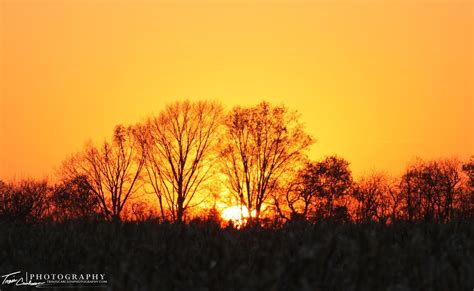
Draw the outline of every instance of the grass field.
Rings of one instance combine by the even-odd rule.
[[[110,290],[472,290],[474,286],[474,223],[460,222],[441,225],[437,224],[354,225],[350,224],[323,223],[315,225],[305,224],[289,224],[276,228],[247,227],[243,229],[223,228],[212,222],[197,222],[186,225],[160,224],[151,221],[147,222],[115,224],[103,222],[68,222],[60,224],[46,223],[34,224],[0,223],[0,272],[4,274],[19,270],[31,272],[98,272],[107,274],[108,286]]]

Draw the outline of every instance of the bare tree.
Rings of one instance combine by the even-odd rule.
[[[352,185],[352,177],[348,162],[342,158],[335,156],[330,156],[319,162],[312,163],[307,166],[306,180],[306,184],[310,191],[316,194],[317,198],[318,198],[315,217],[318,218],[329,218],[343,215],[347,215],[347,206],[340,203],[346,201],[345,198]]]
[[[321,196],[321,185],[319,182],[319,174],[315,173],[315,170],[321,162],[313,162],[307,161],[304,166],[295,173],[289,172],[289,180],[284,180],[280,179],[278,190],[273,192],[274,205],[278,214],[286,220],[315,220],[318,210],[318,200]]]
[[[402,177],[400,187],[404,197],[407,217],[409,221],[418,220],[435,220],[439,222],[445,222],[453,217],[453,211],[459,199],[459,191],[461,183],[460,169],[460,165],[458,161],[450,160],[440,160],[442,161],[420,162],[409,167]]]
[[[276,190],[279,178],[288,172],[289,168],[294,167],[302,160],[306,151],[312,143],[311,137],[305,133],[303,126],[298,120],[297,112],[291,112],[285,107],[281,106],[273,107],[269,103],[263,102],[256,106],[248,108],[235,107],[228,115],[226,119],[226,146],[222,152],[224,170],[232,192],[242,207],[246,207],[251,217],[258,221],[262,211],[262,205],[269,199],[269,194]]]
[[[12,220],[29,222],[44,218],[48,214],[50,209],[48,201],[49,197],[49,187],[46,181],[23,180],[16,183],[0,183],[0,219],[7,220]]]
[[[381,217],[386,223],[388,222],[392,223],[403,218],[404,199],[403,194],[400,189],[400,178],[389,178],[386,185],[386,201],[382,210],[381,211]]]
[[[133,127],[125,127],[120,125],[115,128],[112,143],[104,142],[102,146],[97,147],[89,143],[83,152],[76,155],[63,163],[61,174],[66,178],[73,179],[78,176],[85,177],[93,193],[99,201],[100,208],[105,217],[110,220],[119,221],[122,219],[121,214],[126,204],[135,194],[138,187],[140,173],[145,162],[143,149],[144,141],[137,139]]]
[[[297,171],[294,175],[290,175],[289,180],[280,180],[278,184],[278,189],[272,193],[274,206],[277,214],[282,218],[287,221],[291,220],[296,221],[310,219],[311,214],[315,213],[314,207],[317,196],[316,190],[311,188],[311,186],[308,182],[308,168],[312,164],[308,162],[304,168]]]
[[[98,217],[100,213],[100,201],[97,196],[93,191],[91,186],[85,176],[78,176],[71,179],[67,179],[55,186],[50,199],[53,205],[53,217],[59,221],[63,220],[81,218],[89,218]]]
[[[384,186],[384,177],[381,175],[373,175],[369,176],[363,177],[355,183],[351,192],[351,196],[357,201],[356,220],[361,222],[368,221],[378,221],[378,211],[384,197],[385,191]]]
[[[462,169],[464,174],[463,185],[463,189],[462,193],[457,211],[459,218],[470,218],[474,217],[474,157],[471,157],[468,161],[463,164]]]
[[[467,177],[467,183],[466,183],[470,191],[474,191],[474,157],[472,157],[468,160],[470,161],[465,162],[462,167],[462,171],[464,172]]]
[[[398,218],[402,201],[394,179],[384,174],[378,173],[362,177],[352,186],[351,196],[356,200],[355,219],[360,222],[369,221],[377,221],[385,223],[392,222]]]
[[[219,144],[219,129],[222,124],[222,118],[223,110],[220,104],[213,102],[202,102],[193,103],[187,101],[183,102],[177,102],[168,106],[155,118],[150,118],[142,128],[142,132],[146,137],[146,169],[149,183],[158,198],[162,220],[166,219],[166,212],[168,211],[173,221],[181,222],[185,221],[185,214],[189,207],[193,206],[197,193],[203,190],[203,185],[212,175],[217,156],[217,148]]]

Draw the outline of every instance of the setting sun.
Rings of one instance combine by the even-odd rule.
[[[235,224],[240,225],[246,221],[249,217],[249,213],[247,207],[243,206],[242,208],[239,206],[232,206],[223,210],[221,214],[222,219],[226,222],[231,221]],[[251,213],[254,214],[255,210]]]

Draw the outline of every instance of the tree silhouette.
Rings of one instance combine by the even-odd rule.
[[[49,213],[49,205],[48,201],[49,189],[48,185],[46,181],[23,180],[16,183],[0,183],[0,219],[5,220],[9,220],[29,222],[44,218]]]
[[[169,211],[172,221],[183,222],[187,211],[199,191],[203,189],[203,184],[210,177],[217,158],[217,148],[219,144],[219,128],[222,123],[222,105],[212,102],[201,102],[193,103],[186,101],[184,102],[177,102],[168,106],[155,118],[151,118],[142,127],[141,131],[146,137],[146,170],[149,182],[159,201],[161,216],[165,220],[165,205]]]
[[[45,181],[25,180],[15,183],[0,182],[0,219],[32,221],[53,216],[56,221],[78,218],[103,217],[108,220],[118,221],[124,218],[141,221],[159,217],[161,221],[186,222],[192,214],[191,208],[202,210],[201,215],[210,210],[208,217],[217,222],[223,205],[233,206],[237,203],[241,208],[242,220],[255,221],[263,226],[272,214],[277,222],[303,220],[310,222],[339,218],[356,222],[374,221],[389,224],[399,220],[446,223],[454,219],[472,219],[474,215],[474,156],[463,164],[456,160],[419,161],[409,166],[400,178],[395,179],[382,174],[363,176],[354,183],[348,161],[336,156],[330,156],[320,161],[308,162],[306,154],[313,141],[299,121],[297,112],[291,111],[284,106],[274,106],[266,102],[250,107],[235,107],[225,115],[221,104],[206,101],[196,102],[183,101],[170,104],[156,116],[134,126],[116,125],[111,141],[96,145],[88,143],[83,150],[65,161],[60,170],[61,181],[52,188]],[[132,201],[140,192],[156,194],[159,207],[144,201]]]
[[[242,207],[245,206],[248,210],[250,215],[258,221],[262,211],[262,205],[269,199],[269,194],[276,190],[280,178],[287,173],[288,169],[301,161],[305,152],[312,143],[311,137],[304,132],[302,124],[298,120],[297,112],[291,112],[284,106],[273,107],[269,103],[263,102],[256,106],[248,108],[235,107],[228,115],[226,119],[226,139],[227,143],[221,154],[223,161],[223,168],[232,192]]]
[[[343,159],[336,156],[330,156],[321,161],[315,162],[307,162],[303,169],[298,171],[291,181],[285,183],[281,188],[277,198],[274,195],[275,203],[278,214],[286,219],[304,219],[313,220],[328,218],[334,218],[337,216],[346,219],[348,215],[346,204],[339,202],[344,202],[345,195],[348,194],[352,184],[352,177],[349,168],[349,163]],[[290,217],[285,216],[284,208],[288,209]]]
[[[384,180],[383,182],[384,177],[380,175],[372,175],[363,178],[355,184],[351,193],[358,203],[357,202],[356,219],[359,221],[377,221],[379,217],[378,212],[380,206],[384,197],[385,193],[384,184],[383,186]]]
[[[273,192],[274,205],[276,212],[279,216],[287,221],[292,220],[294,221],[299,220],[304,220],[309,219],[309,213],[314,214],[315,201],[318,194],[309,186],[307,179],[308,178],[307,173],[310,163],[307,163],[305,168],[301,169],[286,181],[279,181],[277,190]]]
[[[406,214],[409,221],[420,220],[445,222],[453,217],[454,207],[459,199],[461,182],[460,170],[460,166],[459,162],[452,160],[440,160],[442,161],[420,162],[409,167],[403,175],[401,179],[401,190],[405,199]]]
[[[307,187],[312,191],[317,194],[318,200],[315,217],[318,218],[328,218],[340,215],[345,215],[346,209],[346,205],[337,205],[337,201],[342,201],[345,196],[349,191],[352,184],[352,179],[351,172],[349,168],[349,163],[345,160],[336,156],[329,156],[322,161],[309,164],[307,167],[307,171],[305,179]]]
[[[460,198],[459,205],[457,211],[460,218],[474,218],[474,157],[472,157],[462,165],[462,171],[465,176],[463,183],[463,187],[462,194]]]
[[[144,141],[137,139],[133,127],[125,127],[120,125],[115,128],[112,143],[104,142],[102,146],[97,147],[89,143],[83,152],[76,155],[63,163],[61,173],[65,178],[70,180],[79,177],[84,177],[90,186],[90,188],[99,201],[101,211],[106,218],[110,220],[119,221],[122,219],[121,214],[126,204],[133,196],[138,188],[139,178],[140,173],[145,162],[144,153]]]
[[[386,175],[378,173],[362,177],[352,186],[351,195],[356,201],[355,214],[355,218],[357,222],[376,221],[385,223],[389,221],[392,222],[399,218],[400,210],[403,201],[398,189],[397,189],[395,181]]]
[[[471,157],[462,167],[463,172],[467,175],[468,179],[467,184],[470,189],[470,191],[473,191],[474,189],[474,157]]]
[[[89,219],[97,216],[100,212],[100,201],[88,181],[86,176],[78,176],[71,179],[66,179],[54,188],[50,199],[54,206],[53,213],[56,220],[63,220],[81,218]]]

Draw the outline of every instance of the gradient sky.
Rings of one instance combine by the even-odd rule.
[[[222,101],[227,108],[237,105],[253,105],[263,100],[276,104],[284,104],[300,112],[308,130],[318,141],[312,148],[311,157],[317,159],[330,154],[337,154],[349,160],[356,175],[377,169],[397,175],[416,156],[424,158],[455,157],[465,159],[474,153],[474,1],[269,1],[208,1],[188,0],[166,1],[48,1],[0,0],[0,179],[49,176],[66,156],[81,149],[89,138],[100,141],[110,136],[114,125],[134,123],[153,113],[159,112],[165,104],[180,99],[213,99]]]

